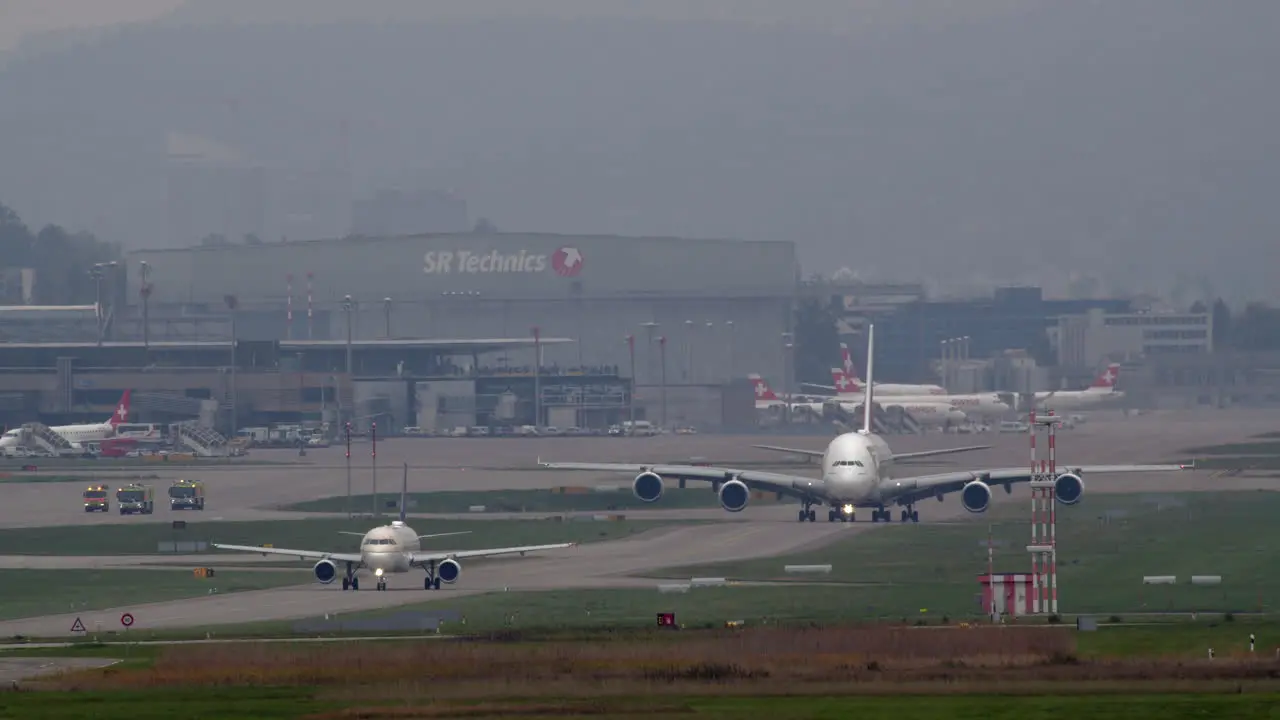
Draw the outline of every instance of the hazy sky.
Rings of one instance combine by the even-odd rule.
[[[504,230],[793,239],[808,271],[848,266],[865,276],[934,280],[954,288],[997,282],[1063,283],[1072,275],[1096,275],[1112,285],[1164,291],[1174,284],[1247,295],[1280,295],[1270,269],[1280,258],[1280,214],[1273,199],[1280,182],[1280,100],[1273,90],[1280,2],[1270,0],[727,0],[0,0],[0,50],[30,40],[0,71],[0,197],[33,223],[59,222],[137,246],[166,242],[165,141],[177,134],[203,138],[273,168],[331,168],[348,152],[360,195],[389,178],[415,177],[458,192]],[[115,22],[136,27],[82,37],[73,31]]]

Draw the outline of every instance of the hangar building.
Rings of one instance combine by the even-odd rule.
[[[234,298],[238,340],[326,340],[408,338],[436,339],[532,336],[535,327],[541,335],[574,339],[574,343],[543,347],[543,365],[564,368],[617,367],[620,375],[629,376],[630,355],[625,337],[634,334],[637,385],[660,384],[664,357],[668,384],[715,384],[752,372],[780,378],[785,364],[784,338],[798,281],[798,263],[793,242],[753,242],[652,237],[578,236],[524,233],[461,233],[230,245],[136,251],[129,255],[125,273],[130,305],[140,297],[144,261],[150,286],[148,327],[152,341],[209,341],[229,337],[227,299]],[[118,319],[117,338],[138,338],[138,312]],[[511,357],[510,364],[526,364],[531,358]]]

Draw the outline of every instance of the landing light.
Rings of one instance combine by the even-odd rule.
[[[841,508],[842,512],[846,515],[852,515],[854,511],[854,506],[851,504],[846,504]]]
[[[375,570],[375,575],[380,578],[383,574],[383,569],[379,568]]]

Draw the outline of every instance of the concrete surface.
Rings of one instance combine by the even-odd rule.
[[[660,567],[785,554],[830,542],[843,534],[871,531],[893,532],[893,525],[797,523],[795,504],[759,506],[734,515],[716,509],[667,511],[654,509],[626,512],[629,517],[704,518],[725,521],[712,524],[658,529],[634,537],[533,556],[489,561],[465,568],[457,585],[438,592],[423,592],[419,573],[388,576],[389,592],[342,592],[339,586],[308,585],[129,607],[139,629],[176,628],[287,619],[379,608],[492,591],[627,586],[655,588],[657,581],[635,577]],[[781,454],[749,448],[754,443],[821,449],[829,438],[695,435],[651,438],[401,439],[379,442],[379,490],[398,492],[400,462],[437,467],[410,473],[411,491],[535,488],[626,481],[622,476],[544,471],[532,467],[536,459],[628,462],[685,461],[694,456],[713,461],[787,461]],[[202,471],[182,467],[172,475],[207,479],[208,510],[204,514],[160,511],[150,518],[86,515],[79,509],[78,484],[5,484],[6,503],[0,506],[0,527],[10,528],[71,523],[166,522],[173,517],[194,520],[245,520],[301,517],[272,507],[346,492],[342,446],[309,451],[305,464]],[[1195,410],[1127,418],[1115,413],[1092,412],[1088,423],[1059,433],[1059,464],[1151,463],[1187,460],[1183,447],[1241,440],[1280,427],[1280,413],[1249,410]],[[935,435],[888,438],[892,448],[899,451],[977,444],[992,444],[991,449],[912,464],[923,474],[942,468],[1017,467],[1029,463],[1026,435]],[[1087,477],[1087,493],[1219,491],[1277,487],[1272,479],[1243,477],[1214,479],[1207,470],[1176,473]],[[184,557],[50,558],[0,558],[2,567],[124,567],[144,562],[178,562]],[[0,622],[0,635],[67,636],[74,614]],[[953,496],[944,501],[920,504],[922,522],[973,520]],[[353,494],[368,493],[371,481],[367,454],[353,452]],[[121,608],[79,614],[88,628],[117,629]],[[1018,486],[1012,495],[994,493],[993,503],[1025,502],[1027,489]],[[796,474],[817,475],[816,465],[794,463]],[[511,518],[511,514],[449,516],[491,519]],[[415,514],[417,530],[427,532],[427,516]],[[285,456],[288,451],[262,451],[260,457]],[[251,563],[262,556],[224,555]],[[192,556],[195,567],[214,555]]]

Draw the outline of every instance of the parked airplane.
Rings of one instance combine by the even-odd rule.
[[[1124,393],[1115,389],[1120,370],[1120,364],[1112,363],[1094,381],[1090,387],[1083,390],[1067,390],[1040,392],[1034,394],[1036,409],[1077,410],[1095,406],[1122,398]]]
[[[111,418],[102,423],[78,424],[59,426],[51,426],[50,430],[63,437],[77,447],[84,443],[104,440],[115,436],[117,426],[128,421],[131,390],[125,390],[117,407]],[[20,446],[22,438],[22,428],[15,428],[4,433],[0,438],[0,449]]]
[[[840,343],[842,366],[839,370],[848,381],[843,384],[838,380],[837,369],[833,369],[833,379],[837,383],[833,386],[829,386],[811,383],[804,383],[808,386],[834,392],[841,396],[851,393],[861,395],[862,383],[854,366],[850,352],[846,343]],[[938,385],[920,384],[898,384],[878,383],[875,388],[876,394],[882,397],[905,396],[948,396],[947,390]]]
[[[573,547],[577,543],[567,543],[462,551],[425,551],[420,548],[422,539],[464,534],[471,531],[419,535],[406,524],[408,466],[406,462],[400,501],[399,519],[387,525],[377,527],[363,534],[359,553],[327,552],[213,543],[214,548],[234,551],[295,556],[301,559],[318,559],[313,572],[320,583],[329,585],[337,575],[337,563],[346,563],[342,582],[343,590],[359,590],[359,581],[356,573],[360,568],[371,570],[377,579],[376,590],[386,590],[385,573],[406,573],[416,568],[425,569],[424,589],[440,589],[440,583],[452,584],[458,580],[461,570],[459,559],[532,552]],[[362,535],[353,531],[341,534]]]
[[[753,373],[748,376],[753,385],[756,409],[761,410],[779,409],[789,404],[778,396],[768,385],[761,375]],[[791,398],[790,408],[793,412],[800,410],[809,410],[821,414],[823,402],[813,400],[808,396],[796,395]]]
[[[888,402],[908,403],[912,402],[945,403],[966,413],[990,417],[1003,415],[1011,410],[1011,406],[1003,401],[998,393],[983,393],[940,395],[906,395],[890,396]],[[833,381],[837,390],[837,397],[843,398],[860,397],[865,392],[866,384],[848,376],[841,368],[831,368]],[[874,390],[878,394],[881,386],[877,384]]]
[[[915,503],[931,498],[942,500],[946,494],[959,493],[962,506],[971,513],[982,513],[990,506],[993,486],[1000,485],[1010,494],[1014,483],[1030,481],[1029,467],[961,470],[915,476],[899,474],[899,462],[982,449],[988,446],[974,446],[894,454],[885,440],[871,431],[874,384],[867,382],[863,403],[864,415],[862,429],[837,436],[822,450],[807,450],[761,445],[755,447],[822,458],[822,477],[814,478],[740,468],[690,465],[557,462],[538,464],[551,469],[636,473],[632,490],[641,501],[654,502],[661,498],[664,488],[663,478],[675,478],[682,485],[689,480],[710,482],[725,511],[738,512],[746,508],[752,489],[797,497],[803,505],[797,516],[800,522],[817,520],[813,506],[828,506],[828,521],[853,521],[856,508],[871,508],[872,522],[890,521],[892,504],[901,507],[900,521],[919,522]],[[1065,505],[1074,505],[1083,498],[1085,475],[1136,472],[1170,472],[1189,468],[1185,465],[1101,465],[1071,467],[1056,478],[1056,499]],[[868,326],[868,381],[873,371],[873,326]]]

